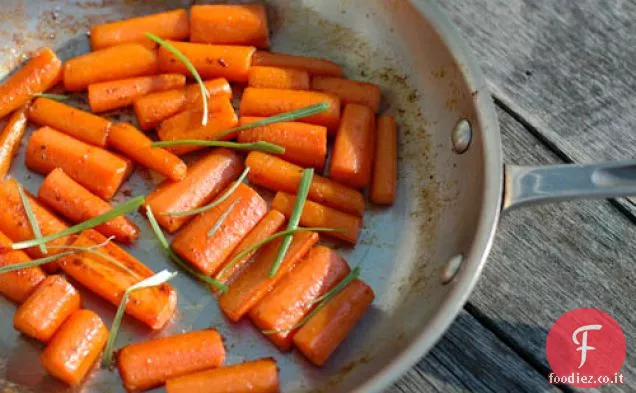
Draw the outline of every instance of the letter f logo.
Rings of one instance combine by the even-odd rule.
[[[586,355],[588,350],[595,350],[595,348],[587,345],[588,339],[588,330],[600,330],[602,327],[602,325],[586,325],[582,326],[575,330],[572,336],[572,340],[575,344],[580,345],[576,350],[581,352],[581,360],[580,365],[577,367],[580,368],[585,364],[586,360]],[[582,339],[580,343],[577,337],[578,334],[582,332]]]

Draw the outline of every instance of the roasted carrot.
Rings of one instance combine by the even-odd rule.
[[[168,379],[178,377],[210,368],[221,366],[225,360],[225,351],[221,335],[216,330],[208,329],[169,336],[129,345],[122,348],[118,355],[117,362],[121,377],[126,388],[130,391],[146,390],[164,384]]]
[[[153,272],[134,257],[110,241],[97,251],[111,258],[107,258],[88,252],[83,252],[61,258],[58,262],[66,274],[96,294],[114,305],[119,305],[124,292],[127,288],[143,279],[152,276]],[[177,300],[177,293],[169,284],[163,284],[157,287],[150,287],[131,292],[125,312],[154,329],[160,329],[170,320],[176,308]],[[78,247],[90,247],[105,242],[106,238],[95,230],[86,230],[81,233],[71,245]],[[111,259],[118,261],[125,269],[113,263]]]
[[[104,118],[72,107],[51,99],[42,97],[35,100],[29,109],[28,114],[29,120],[43,126],[48,126],[89,144],[101,147],[106,146],[108,136],[112,123]]]
[[[269,67],[261,66],[252,66],[248,73],[248,86],[256,88],[294,89],[299,90],[308,90],[310,87],[310,80],[309,73],[305,70],[290,68]]]
[[[328,93],[338,96],[341,100],[343,105],[351,103],[366,105],[370,107],[376,113],[379,108],[381,97],[380,87],[376,84],[335,77],[325,76],[313,76],[311,83],[311,89]]]
[[[269,34],[267,17],[265,7],[259,4],[251,4],[237,5],[195,5],[190,8],[191,20],[190,41],[201,43],[235,45],[249,45],[264,49],[269,48]]]
[[[332,135],[336,131],[340,120],[340,99],[335,96],[318,92],[293,90],[275,89],[268,89],[246,88],[243,94],[240,106],[240,116],[262,116],[266,117],[289,111],[300,109],[315,104],[325,102],[329,104],[329,110],[303,119],[303,122],[320,125],[327,127]]]
[[[176,253],[182,257],[203,273],[209,275],[214,274],[241,241],[267,212],[267,204],[255,190],[242,183],[227,199],[217,206],[201,214],[189,223],[177,234],[172,243],[172,247]],[[210,237],[209,232],[217,223],[220,218],[229,208],[231,210],[216,231]]]
[[[106,342],[108,335],[108,330],[99,316],[92,311],[81,309],[74,312],[62,325],[46,346],[41,355],[41,360],[45,369],[53,376],[71,385],[78,385],[86,376],[99,356]]]
[[[90,32],[90,38],[92,49],[97,50],[125,43],[136,42],[149,47],[155,47],[154,43],[145,37],[144,33],[149,32],[165,39],[182,40],[188,38],[190,31],[190,25],[187,11],[183,9],[177,9],[155,14],[123,20],[98,25],[93,27]]]
[[[269,142],[284,147],[285,151],[280,157],[286,160],[296,163],[305,167],[313,167],[321,169],[324,166],[327,152],[327,131],[326,127],[298,122],[281,122],[253,128],[239,132],[238,141],[246,143],[262,141]],[[263,119],[260,117],[241,117],[239,123],[241,125],[248,124]]]
[[[4,80],[0,85],[0,119],[22,106],[30,100],[34,94],[43,92],[56,83],[59,79],[62,67],[62,63],[52,50],[48,48],[44,48],[32,57],[21,69]]]
[[[169,41],[174,47],[187,57],[203,78],[209,78],[222,77],[232,82],[246,82],[252,58],[255,48],[251,46],[212,45],[208,44],[193,43]],[[164,47],[160,47],[158,52],[159,68],[162,72],[175,72],[189,75],[189,72],[184,64],[173,54]]]
[[[296,347],[315,365],[322,366],[355,326],[374,299],[374,294],[371,288],[363,282],[357,279],[353,281],[332,299],[303,326],[299,329],[293,340]]]
[[[208,117],[207,125],[202,125],[203,112],[198,109],[188,109],[163,121],[157,129],[157,134],[160,140],[165,141],[169,141],[187,139],[199,139],[210,140],[215,138],[219,134],[224,131],[234,127],[238,124],[238,119],[233,109],[230,100],[224,97],[219,97],[217,110],[209,112]],[[180,155],[202,149],[202,147],[194,146],[173,146],[166,149],[175,154]],[[236,134],[229,134],[221,139],[226,140],[234,138]]]
[[[248,177],[252,183],[276,191],[282,191],[290,193],[295,193],[302,177],[302,168],[271,155],[255,151],[249,153],[245,164],[251,168]],[[318,175],[314,175],[309,191],[308,199],[347,213],[363,216],[365,207],[364,196],[359,191],[343,185]]]
[[[138,163],[148,168],[152,169],[174,181],[180,181],[185,177],[187,169],[186,164],[176,156],[163,148],[151,147],[152,140],[132,125],[128,123],[117,123],[111,129],[108,140],[110,146],[129,157]]]
[[[47,277],[40,267],[33,267],[8,273],[0,274],[0,293],[8,299],[17,303],[22,303],[31,295],[42,281]],[[10,250],[12,242],[4,233],[0,232],[0,246],[5,252],[0,253],[0,267],[20,263],[28,262],[30,259],[26,253],[21,250]]]
[[[138,98],[151,93],[180,88],[185,87],[185,76],[180,74],[162,74],[151,76],[145,76],[114,81],[98,83],[92,84],[88,86],[88,98],[90,107],[93,112],[103,112],[132,105],[134,101]]]
[[[200,88],[198,84],[191,84],[183,88],[170,90],[146,95],[135,100],[134,105],[134,110],[141,129],[148,130],[155,127],[162,121],[176,114],[185,109],[195,106],[202,108],[202,104],[200,92]],[[209,103],[209,110],[212,112],[218,109],[218,104],[222,105],[226,103],[218,98],[223,97],[232,98],[232,90],[227,80],[223,78],[218,78],[204,82],[207,89],[210,94]]]
[[[370,184],[374,151],[373,146],[375,129],[373,128],[375,117],[372,111],[368,106],[356,104],[347,104],[344,109],[337,135],[335,140],[330,169],[330,177],[336,181],[350,186],[354,188],[363,188]]]
[[[312,75],[317,75],[334,76],[339,77],[344,74],[340,66],[330,61],[324,59],[318,58],[300,56],[268,52],[264,51],[258,51],[253,55],[252,62],[252,66],[269,66],[276,67],[300,69],[308,71]]]
[[[395,120],[392,116],[386,115],[378,117],[375,150],[375,159],[372,179],[370,191],[370,198],[373,203],[391,205],[395,199],[397,179],[397,132]]]
[[[17,310],[13,320],[14,328],[24,334],[44,342],[48,342],[64,321],[80,307],[80,296],[78,291],[67,281],[61,275],[54,275],[46,278],[33,293]]]
[[[269,277],[269,271],[279,251],[281,239],[272,242],[262,248],[256,255],[253,262],[239,275],[229,287],[228,291],[219,297],[219,306],[231,321],[237,322],[265,296],[269,293],[280,280],[288,274],[308,251],[320,239],[316,232],[300,232],[292,236],[293,240],[277,272],[273,277]]]
[[[280,212],[276,210],[270,210],[258,223],[239,244],[227,260],[231,261],[235,256],[254,244],[264,239],[278,231],[282,226],[285,220],[285,216]],[[241,273],[248,265],[251,258],[257,251],[254,251],[244,256],[232,266],[222,271],[222,274],[218,274],[214,277],[221,283],[226,284],[230,282],[233,278]]]
[[[243,170],[244,166],[241,156],[231,150],[223,149],[216,149],[197,161],[189,167],[185,178],[179,182],[164,181],[151,193],[146,198],[146,204],[151,207],[159,224],[169,232],[173,233],[194,216],[171,216],[164,213],[183,212],[198,208],[209,202],[222,190],[238,177]]]
[[[350,270],[346,262],[335,250],[322,246],[316,246],[310,250],[304,259],[282,281],[249,312],[249,316],[256,326],[263,331],[269,331],[266,335],[281,351],[288,351],[292,345],[292,339],[297,329],[293,329],[316,304],[316,300],[334,287],[348,274]]]
[[[42,174],[47,174],[54,169],[59,167],[72,178],[103,199],[108,200],[112,198],[126,178],[131,174],[133,167],[131,162],[103,149],[86,144],[74,138],[48,127],[42,127],[32,133],[27,146],[25,163],[28,168]]]
[[[28,106],[24,106],[14,111],[0,135],[0,180],[6,176],[9,170],[14,157],[19,147],[25,131],[27,122],[26,112]]]
[[[81,91],[91,84],[140,76],[156,74],[158,70],[158,61],[156,51],[137,43],[126,43],[78,56],[67,61],[64,65],[64,74],[63,78],[65,89],[69,91]]]
[[[56,168],[46,176],[38,192],[38,199],[72,223],[79,223],[107,212],[112,209],[110,204],[92,193],[70,177],[60,168]],[[139,237],[139,229],[136,224],[124,216],[119,216],[94,228],[107,237],[113,236],[119,241],[126,243],[133,243]]]
[[[334,209],[312,201],[306,201],[300,220],[300,225],[311,227],[326,227],[339,229],[339,231],[328,232],[327,235],[355,244],[357,241],[362,223],[361,218]],[[289,217],[293,209],[295,200],[295,196],[284,192],[278,192],[275,197],[272,203],[272,208],[279,210]]]
[[[203,371],[180,377],[168,379],[166,382],[166,393],[279,393],[278,371],[275,359],[269,358]]]

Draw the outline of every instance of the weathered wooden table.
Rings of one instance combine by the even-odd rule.
[[[636,391],[636,226],[636,204],[629,200],[610,200],[549,205],[514,211],[504,217],[490,258],[480,282],[459,318],[433,350],[392,387],[391,392],[415,392],[426,391],[459,392],[473,391],[512,392],[577,391],[569,386],[550,386],[546,376],[550,371],[545,354],[547,332],[557,318],[567,311],[580,307],[595,307],[612,315],[623,328],[627,342],[627,359],[622,369],[626,385],[606,385],[597,390],[606,392]],[[593,162],[601,160],[633,159],[636,152],[636,2],[632,0],[438,0],[438,4],[458,26],[480,62],[497,106],[507,162],[518,164],[542,164],[564,162]]]

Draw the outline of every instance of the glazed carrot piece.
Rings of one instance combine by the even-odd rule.
[[[41,360],[45,369],[52,375],[70,385],[78,385],[86,376],[99,356],[106,342],[108,335],[108,330],[99,316],[92,311],[81,309],[74,312],[63,324],[47,345],[41,355]]]
[[[397,179],[397,130],[395,121],[392,116],[385,115],[378,117],[375,149],[375,159],[372,179],[370,191],[370,198],[373,203],[389,205],[393,203],[395,199]]]
[[[344,74],[340,66],[330,61],[319,58],[308,57],[262,51],[258,51],[253,55],[252,62],[252,66],[267,66],[300,69],[305,70],[312,75],[317,75],[334,76],[339,77]]]
[[[313,76],[311,83],[311,89],[328,93],[338,96],[341,100],[343,105],[351,103],[366,105],[370,107],[376,113],[379,108],[381,97],[380,87],[376,84],[328,76]]]
[[[146,95],[135,100],[134,105],[134,110],[141,129],[146,130],[154,128],[162,121],[178,113],[183,110],[191,107],[197,105],[198,108],[202,108],[202,102],[200,92],[200,88],[198,84],[192,84],[183,88],[170,90]],[[227,80],[223,78],[219,78],[203,82],[210,94],[209,103],[209,110],[212,112],[219,109],[218,106],[224,107],[224,100],[219,100],[220,97],[232,98],[232,90]]]
[[[38,199],[53,210],[74,224],[82,222],[108,212],[112,209],[110,204],[92,193],[70,177],[60,168],[56,168],[46,176],[38,192]],[[139,232],[137,225],[125,216],[119,216],[94,228],[107,237],[113,236],[119,241],[130,244],[138,238]]]
[[[152,48],[156,44],[145,37],[144,33],[148,32],[156,35],[161,38],[165,39],[182,40],[188,38],[190,31],[190,21],[186,10],[182,9],[178,9],[169,11],[123,20],[98,25],[93,27],[90,32],[90,38],[92,49],[97,50],[125,43],[136,42]]]
[[[356,104],[347,104],[344,109],[337,135],[335,140],[330,169],[330,177],[336,181],[350,186],[354,188],[363,188],[369,185],[371,179],[373,158],[374,152],[373,147],[375,131],[374,127],[375,117],[371,109],[367,106]]]
[[[152,169],[174,181],[180,181],[185,177],[187,169],[186,164],[176,156],[163,148],[151,147],[152,140],[132,125],[128,123],[119,123],[112,126],[109,138],[109,145],[145,167]]]
[[[131,162],[103,149],[86,144],[74,138],[48,127],[42,127],[32,133],[27,146],[25,164],[29,169],[42,174],[46,174],[59,167],[72,178],[102,199],[111,200],[125,179],[131,174],[133,167]]]
[[[48,342],[64,321],[80,307],[80,296],[78,291],[67,281],[61,275],[54,275],[46,278],[33,293],[17,310],[13,320],[14,328],[24,334],[44,342]]]
[[[31,99],[34,94],[40,93],[45,91],[57,82],[61,73],[62,63],[52,50],[48,48],[44,48],[36,54],[19,70],[4,80],[0,85],[0,119],[24,105]]]
[[[269,48],[269,33],[267,16],[265,6],[258,4],[251,4],[237,5],[195,5],[190,8],[191,20],[190,41],[200,43],[234,45],[249,45],[264,49]]]
[[[268,67],[262,66],[252,66],[248,73],[248,86],[256,88],[294,89],[297,90],[308,90],[310,87],[310,80],[309,73],[305,70],[289,68]]]
[[[98,250],[126,267],[126,270],[115,264],[110,260],[94,253],[84,252],[67,256],[60,259],[58,263],[65,273],[94,293],[116,306],[120,304],[123,294],[128,287],[154,274],[151,270],[134,257],[110,241]],[[176,308],[177,300],[177,293],[169,284],[163,284],[159,286],[141,289],[131,293],[126,308],[126,313],[144,323],[152,329],[160,329],[170,320]],[[90,247],[107,241],[106,237],[94,230],[86,230],[81,233],[71,245],[77,247]]]
[[[151,193],[146,198],[146,204],[150,206],[159,224],[171,234],[195,216],[170,216],[163,213],[182,212],[198,208],[212,201],[214,197],[240,175],[244,168],[242,157],[235,152],[227,149],[216,149],[189,167],[185,178],[179,182],[174,182],[167,180],[162,183]]]
[[[9,171],[12,161],[18,150],[26,128],[27,120],[26,114],[27,106],[24,106],[14,111],[0,135],[0,180],[4,178]]]
[[[190,393],[194,392],[201,393],[279,393],[278,371],[275,359],[269,358],[203,371],[179,377],[166,380],[166,389],[167,393]]]
[[[92,111],[98,113],[112,110],[132,105],[134,101],[138,98],[151,93],[180,88],[185,86],[185,76],[180,74],[162,74],[151,76],[145,76],[114,81],[98,83],[92,84],[88,86],[88,100]]]
[[[293,340],[296,347],[316,366],[322,366],[355,326],[374,299],[374,294],[371,288],[363,282],[357,279],[353,281],[332,299],[303,326],[299,329]]]
[[[174,251],[206,275],[214,274],[241,241],[267,212],[267,204],[255,190],[242,183],[227,199],[217,206],[199,215],[184,227],[173,240],[172,247]],[[209,232],[217,223],[220,218],[229,208],[230,211],[216,231],[210,237]]]
[[[249,317],[257,327],[263,331],[277,331],[273,333],[264,335],[269,339],[282,351],[288,351],[292,345],[292,339],[297,329],[293,329],[311,310],[317,304],[316,300],[330,290],[349,274],[350,270],[346,262],[335,250],[322,246],[316,246],[311,249],[303,260],[282,281],[249,312]]]
[[[156,51],[137,43],[126,43],[78,56],[69,60],[64,64],[63,77],[65,89],[69,91],[80,91],[85,89],[91,84],[153,74],[158,73],[158,61]]]
[[[157,129],[158,138],[163,141],[169,141],[187,139],[193,139],[212,140],[219,134],[224,131],[234,127],[238,124],[238,118],[228,98],[221,97],[216,100],[218,103],[217,110],[209,112],[208,117],[207,125],[203,126],[202,121],[203,114],[201,110],[197,109],[188,109],[163,121]],[[198,146],[172,146],[165,149],[175,154],[181,155],[205,148]],[[234,133],[223,136],[222,140],[229,140],[234,138],[236,134]]]
[[[320,125],[327,127],[331,135],[337,130],[340,119],[340,99],[335,96],[318,92],[294,90],[245,88],[240,106],[240,112],[241,116],[261,116],[266,117],[294,110],[301,109],[314,104],[325,102],[329,104],[329,110],[303,119],[303,122]]]
[[[121,377],[126,388],[130,391],[137,391],[149,389],[164,384],[168,379],[178,377],[207,369],[221,366],[225,360],[225,351],[221,335],[215,329],[208,329],[169,336],[129,345],[122,348],[118,355],[117,362]]]
[[[295,193],[302,177],[302,168],[274,156],[261,152],[253,151],[248,154],[245,164],[251,168],[248,177],[251,183],[276,191],[283,191],[289,193]],[[362,216],[365,208],[364,196],[359,191],[318,175],[314,175],[309,191],[308,199],[347,213]]]
[[[246,82],[252,58],[255,48],[251,46],[241,46],[219,45],[169,41],[174,47],[187,57],[200,74],[202,78],[209,78],[222,77],[232,82]],[[159,68],[162,72],[175,72],[190,75],[186,66],[164,47],[160,47],[158,52]]]
[[[80,110],[51,99],[40,97],[33,102],[28,111],[28,119],[33,122],[43,126],[48,126],[89,144],[101,147],[106,146],[108,136],[112,123],[106,119],[88,112]]]
[[[231,284],[228,291],[220,296],[219,305],[228,318],[233,322],[237,322],[265,296],[272,290],[279,281],[289,273],[319,239],[318,233],[313,232],[300,232],[293,235],[293,240],[278,271],[273,277],[269,277],[269,271],[277,255],[282,240],[278,239],[263,247],[256,255],[253,262]]]
[[[338,228],[341,231],[326,232],[327,235],[340,239],[355,245],[357,241],[362,223],[361,218],[334,209],[317,203],[312,201],[306,201],[300,220],[301,226]],[[278,192],[272,202],[272,208],[279,210],[289,218],[293,209],[295,200],[295,196],[284,192]]]
[[[285,216],[280,212],[276,210],[270,210],[258,223],[239,244],[231,255],[226,260],[231,261],[235,256],[254,244],[264,239],[278,231],[282,226],[285,221]],[[221,283],[226,284],[241,273],[248,265],[251,258],[256,252],[256,250],[241,258],[237,263],[223,271],[222,274],[217,274],[214,278]]]
[[[34,267],[7,273],[0,274],[0,293],[8,299],[17,303],[22,303],[29,297],[46,277],[45,274],[40,267]],[[30,259],[26,253],[21,250],[10,250],[12,242],[4,233],[0,232],[0,247],[6,251],[0,254],[0,267],[20,263],[28,262]]]

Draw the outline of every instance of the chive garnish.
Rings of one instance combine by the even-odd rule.
[[[49,242],[62,237],[71,235],[94,227],[112,219],[130,212],[138,208],[143,204],[145,200],[144,196],[137,196],[113,208],[105,213],[53,234],[38,238],[12,244],[12,249],[16,250],[28,248]]]
[[[181,53],[178,49],[168,42],[151,33],[148,32],[144,33],[146,37],[160,45],[177,57],[186,67],[199,85],[203,107],[203,112],[202,125],[206,127],[208,120],[208,101],[209,93],[200,75],[194,66],[186,56]]]
[[[187,216],[201,213],[211,209],[217,206],[226,200],[239,186],[243,182],[247,176],[251,168],[246,167],[237,180],[219,197],[215,200],[209,204],[198,208],[187,211],[181,212],[166,212],[160,215],[176,216],[175,217]]]
[[[164,270],[131,286],[125,290],[120,302],[112,323],[110,331],[105,348],[102,363],[102,367],[109,367],[112,362],[113,349],[123,316],[130,294],[136,290],[151,287],[158,286],[169,281],[177,275],[177,273]]]
[[[314,172],[313,168],[308,168],[303,170],[302,177],[297,190],[297,195],[294,206],[289,219],[287,229],[294,229],[298,227],[312,180]],[[290,246],[293,239],[293,235],[286,235],[284,238],[280,246],[277,256],[270,269],[269,273],[269,277],[273,277],[277,272]]]
[[[160,141],[152,142],[150,147],[161,147],[186,146],[223,147],[233,149],[241,150],[260,151],[272,154],[281,154],[285,153],[285,148],[281,146],[263,141],[259,141],[251,143],[245,143],[211,140],[198,140],[184,140]]]
[[[71,98],[69,95],[58,94],[48,93],[34,93],[36,94],[32,94],[32,96],[46,98],[58,101],[63,101],[67,100]]]
[[[207,236],[208,238],[213,236],[227,218],[228,214],[229,215],[240,200],[240,198],[235,199],[230,205],[221,215],[209,231],[208,230]]]
[[[18,190],[20,198],[26,214],[27,218],[32,229],[33,234],[36,240],[42,239],[42,236],[38,221],[34,214],[30,203],[25,193],[22,185],[18,183]],[[45,243],[39,244],[39,248],[42,254],[47,254],[47,249]]]

